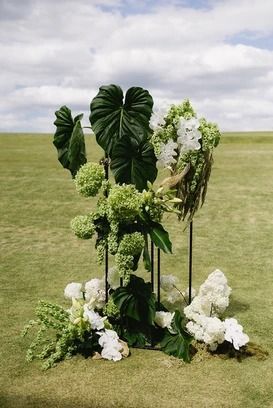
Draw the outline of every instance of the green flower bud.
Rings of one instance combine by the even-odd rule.
[[[105,178],[105,175],[103,166],[99,164],[90,162],[81,166],[75,177],[74,182],[75,180],[76,189],[79,193],[85,197],[94,196],[97,194],[100,189]]]

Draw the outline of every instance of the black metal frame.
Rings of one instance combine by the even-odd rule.
[[[188,295],[190,304],[192,300],[192,282],[193,248],[193,221],[190,221],[189,227],[188,242],[188,277],[189,293]],[[155,287],[155,247],[153,242],[151,241],[150,249],[151,265],[151,282],[152,290],[154,293]],[[158,306],[160,303],[160,299],[161,295],[160,290],[161,266],[161,252],[159,248],[157,248],[157,282],[157,300]],[[108,301],[108,297],[109,286],[108,282],[109,260],[108,246],[106,243],[105,252],[105,284],[106,302]],[[105,155],[105,158],[101,160],[101,164],[103,164],[105,172],[105,179],[108,180],[109,178],[109,157]],[[121,278],[120,283],[122,287],[123,283]],[[105,194],[106,198],[108,195],[107,190]]]

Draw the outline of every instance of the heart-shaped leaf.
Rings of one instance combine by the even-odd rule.
[[[116,181],[118,183],[134,184],[138,190],[142,191],[143,189],[147,188],[147,181],[153,182],[157,177],[156,159],[152,145],[147,141],[141,141],[137,138],[130,138],[125,136],[117,142],[112,152],[111,160],[111,164],[110,166]]]
[[[143,279],[138,277],[132,274],[128,285],[124,287],[120,287],[113,292],[112,296],[115,303],[119,309],[122,316],[131,318],[135,320],[152,326],[154,324],[155,310],[155,296],[152,290],[150,283],[146,283]]]
[[[80,121],[83,116],[82,114],[75,117],[75,119],[73,120],[70,109],[66,106],[62,106],[59,110],[55,112],[56,118],[54,124],[57,128],[54,137],[53,143],[57,149],[58,153],[58,159],[65,169],[69,169],[73,177],[75,176],[81,165],[86,164],[86,153],[84,136],[81,125]]]
[[[116,142],[121,139],[126,135],[130,137],[134,137],[136,129],[138,129],[138,133],[144,139],[149,131],[149,122],[152,111],[153,104],[153,100],[148,91],[138,87],[133,87],[128,90],[123,104],[123,90],[118,86],[114,84],[100,87],[99,92],[96,97],[92,100],[90,107],[91,111],[90,116],[90,122],[98,143],[105,151],[106,153],[111,155],[112,150]]]

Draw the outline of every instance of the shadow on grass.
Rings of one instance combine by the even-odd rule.
[[[111,402],[93,402],[89,401],[83,402],[78,399],[60,400],[45,397],[41,396],[41,397],[34,395],[16,395],[8,394],[1,393],[0,398],[0,407],[3,408],[66,408],[71,408],[75,407],[80,408],[108,408],[116,406],[111,404]],[[119,405],[119,408],[125,408],[125,405]]]
[[[250,307],[249,303],[245,303],[240,301],[237,299],[232,298],[230,303],[228,311],[229,311],[229,316],[231,313],[235,315],[236,314],[239,312],[243,312],[247,311]]]

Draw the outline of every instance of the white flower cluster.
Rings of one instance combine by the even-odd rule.
[[[71,323],[76,324],[87,325],[88,330],[94,330],[100,336],[99,343],[102,348],[101,357],[105,359],[116,361],[120,360],[124,355],[124,342],[121,342],[117,334],[114,330],[106,329],[105,326],[105,321],[107,320],[107,316],[101,316],[96,310],[102,309],[105,304],[105,299],[104,280],[95,278],[83,284],[73,282],[67,285],[64,291],[65,297],[72,300],[72,307],[68,310]],[[83,292],[85,296],[85,300],[83,296]]]
[[[105,297],[104,280],[102,279],[95,278],[85,283],[85,300],[90,303],[89,304],[92,308],[101,309],[104,307],[105,303]]]
[[[170,329],[173,318],[175,314],[173,311],[173,313],[161,311],[157,311],[155,315],[155,319],[154,320],[157,325],[162,328],[166,328]]]
[[[175,156],[177,156],[177,152],[176,150],[178,146],[178,144],[171,139],[165,144],[163,143],[160,144],[160,152],[158,156],[157,154],[158,164],[164,166],[162,167],[167,167],[176,162]]]
[[[155,108],[151,116],[150,121],[150,127],[152,130],[156,130],[158,127],[166,125],[165,124],[165,117],[166,117],[168,112],[169,106],[165,105],[159,108]]]
[[[112,330],[107,329],[106,328],[104,332],[97,332],[98,335],[100,335],[99,343],[102,348],[102,350],[101,354],[102,358],[109,360],[118,361],[122,359],[122,355],[121,350],[122,352],[123,347],[119,340],[119,338],[116,332]]]
[[[229,297],[232,289],[227,285],[227,280],[223,272],[218,269],[211,273],[205,282],[200,287],[198,294],[193,300],[191,304],[184,308],[185,315],[189,320],[186,326],[189,332],[194,336],[196,340],[201,341],[208,345],[211,350],[216,350],[218,344],[222,344],[225,340],[231,342],[235,349],[239,350],[239,348],[246,344],[249,340],[248,336],[243,333],[243,328],[238,323],[236,319],[226,319],[225,321],[221,321],[219,317],[226,309],[229,304]]]
[[[185,119],[184,117],[180,117],[179,122],[177,128],[177,134],[178,136],[177,141],[180,146],[180,154],[184,153],[191,150],[199,150],[201,147],[199,140],[202,136],[201,132],[198,129],[200,125],[199,120],[193,117],[189,119]]]

